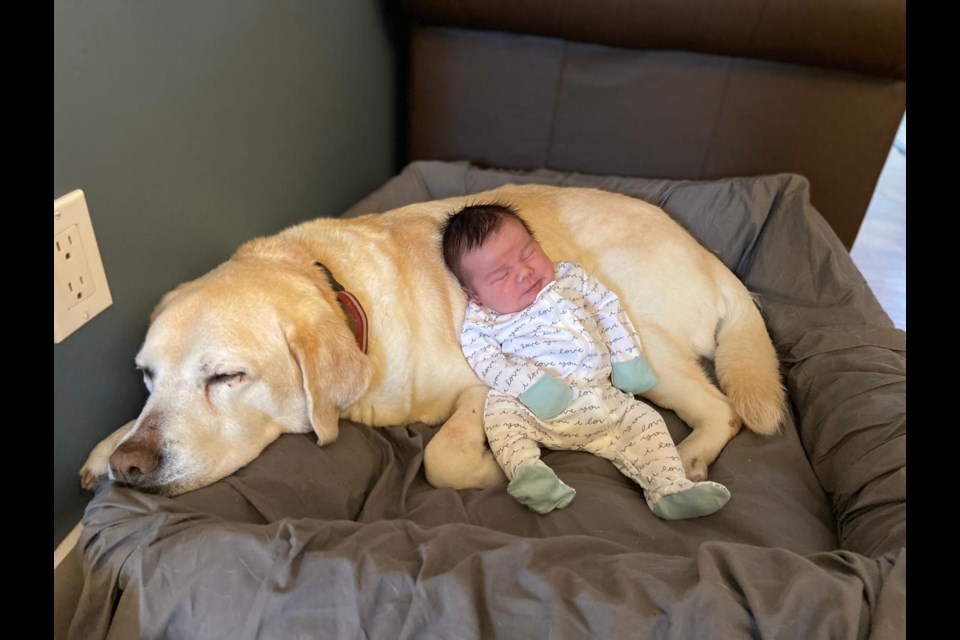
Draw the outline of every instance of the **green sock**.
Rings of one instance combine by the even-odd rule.
[[[729,491],[722,485],[715,482],[703,481],[686,490],[668,495],[663,497],[653,505],[653,511],[658,517],[668,520],[677,520],[694,518],[709,515],[717,511],[725,505],[730,497]]]
[[[562,509],[569,505],[576,493],[574,489],[563,483],[549,467],[537,465],[528,465],[519,468],[508,486],[508,493],[521,503],[539,514],[546,514],[555,509]]]

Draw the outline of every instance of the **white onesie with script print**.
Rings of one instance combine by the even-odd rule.
[[[484,424],[492,452],[511,481],[520,467],[527,465],[546,466],[540,459],[540,445],[551,449],[582,450],[611,460],[620,471],[643,487],[650,508],[662,497],[688,489],[693,485],[685,476],[683,466],[662,417],[648,405],[614,386],[611,380],[614,364],[630,362],[642,357],[641,340],[615,295],[574,262],[555,263],[556,279],[547,285],[527,309],[502,315],[470,301],[461,332],[461,343],[465,356],[481,380],[491,387],[485,404]],[[557,378],[573,389],[569,404],[555,418],[540,419],[518,399],[547,376]]]

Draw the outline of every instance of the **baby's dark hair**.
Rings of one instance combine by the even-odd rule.
[[[442,250],[445,264],[463,285],[464,281],[460,265],[462,256],[484,244],[488,238],[499,230],[505,219],[512,218],[520,222],[531,237],[534,237],[533,231],[512,206],[502,201],[469,205],[450,215],[442,226]]]

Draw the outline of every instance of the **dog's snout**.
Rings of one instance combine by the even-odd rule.
[[[160,457],[155,448],[144,446],[142,442],[130,440],[120,445],[110,457],[110,465],[117,480],[132,485],[139,485],[159,468]]]
[[[135,486],[149,484],[150,476],[156,472],[160,465],[159,445],[157,437],[157,421],[151,415],[151,419],[146,420],[136,434],[118,446],[109,458],[109,463],[115,478],[121,482]]]

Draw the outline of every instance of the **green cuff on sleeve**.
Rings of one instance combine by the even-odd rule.
[[[640,394],[650,390],[658,383],[658,378],[646,360],[642,355],[632,361],[612,363],[612,381],[615,386],[623,391],[634,394]]]
[[[572,390],[566,383],[548,373],[535,383],[517,398],[534,413],[540,419],[546,420],[557,416],[568,406],[572,398]]]

